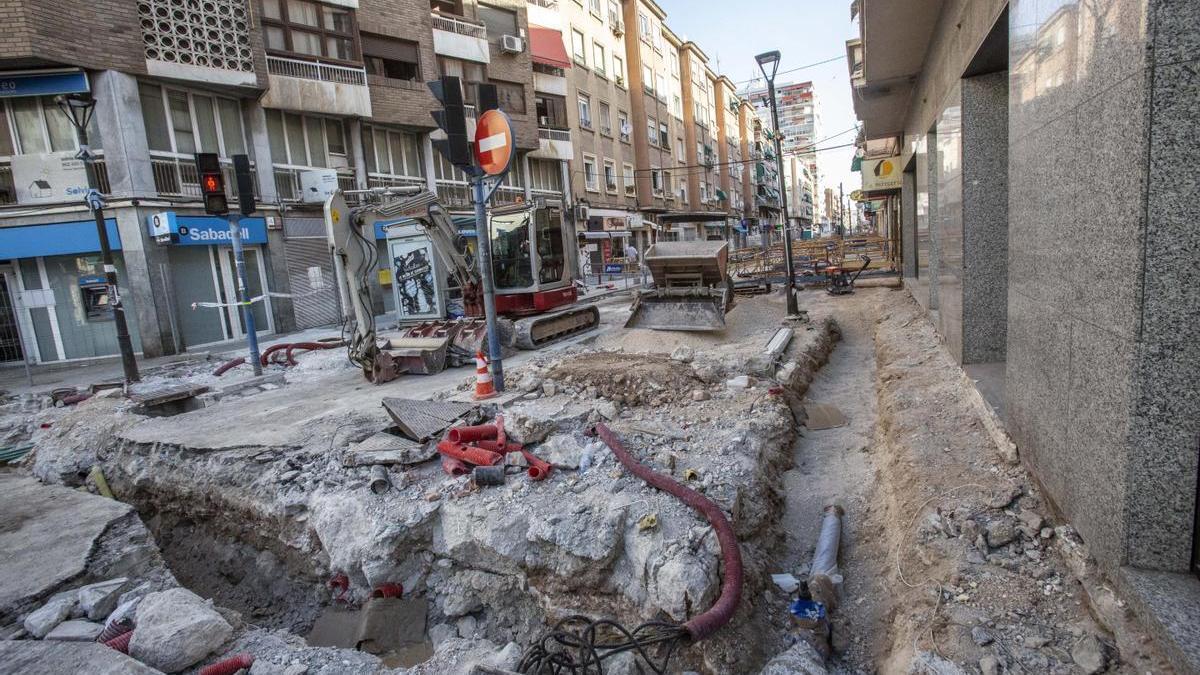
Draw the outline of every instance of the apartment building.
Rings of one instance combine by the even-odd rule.
[[[593,266],[625,257],[625,247],[631,243],[640,251],[650,244],[649,232],[637,207],[630,85],[625,53],[625,25],[620,2],[613,0],[541,0],[529,4],[532,30],[550,29],[561,39],[567,64],[560,69],[565,87],[561,95],[539,89],[539,122],[546,135],[566,134],[572,144],[568,188],[575,208],[576,226]],[[535,49],[535,59],[541,58]]]
[[[791,174],[791,163],[786,159],[794,156],[801,158],[811,183],[810,202],[817,202],[811,196],[820,194],[820,175],[817,146],[823,137],[817,97],[811,82],[778,85],[776,89],[777,109],[781,138],[781,150],[785,160],[785,171]],[[754,104],[756,113],[766,127],[773,130],[773,126],[768,91],[765,87],[747,89],[743,94]],[[812,223],[811,214],[806,218],[798,215],[797,209],[803,210],[808,207],[800,200],[794,205],[789,203],[790,215],[794,223]],[[802,171],[789,180],[789,186],[801,183],[805,178]]]
[[[756,218],[760,233],[764,231],[773,232],[781,226],[781,183],[778,173],[778,165],[775,159],[772,133],[755,110],[754,114],[748,114],[747,130],[749,155],[748,159],[752,161],[753,173],[753,204],[752,215]]]
[[[446,204],[464,208],[470,199],[466,179],[431,150],[433,99],[423,83],[444,74],[461,76],[467,101],[474,104],[480,82],[497,85],[500,105],[512,118],[519,157],[496,198],[503,202],[563,196],[566,158],[543,154],[526,4],[515,0],[363,0],[211,0],[202,7],[184,0],[94,4],[73,0],[48,4],[29,0],[0,0],[0,13],[10,26],[0,45],[0,201],[0,322],[8,336],[0,361],[50,362],[106,356],[117,352],[111,307],[100,283],[99,246],[91,216],[75,195],[84,184],[71,125],[54,104],[51,95],[89,89],[97,100],[89,143],[97,153],[100,188],[107,197],[106,217],[134,346],[149,357],[243,336],[240,314],[229,303],[235,288],[232,252],[225,244],[225,222],[202,213],[193,152],[217,152],[226,168],[236,153],[251,156],[261,216],[242,220],[250,288],[258,327],[264,334],[333,323],[340,314],[318,205],[305,198],[305,177],[318,170],[345,190],[411,184],[435,190]],[[186,235],[178,244],[162,245],[149,233],[154,218],[172,218]],[[389,287],[374,287],[378,312],[393,309]],[[89,40],[79,41],[78,16],[90,17]],[[382,271],[390,265],[382,232],[378,232]]]

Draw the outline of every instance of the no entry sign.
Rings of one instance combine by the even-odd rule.
[[[501,175],[509,170],[513,154],[513,139],[511,127],[508,117],[501,110],[489,110],[481,115],[476,123],[475,144],[474,150],[477,164],[487,175]]]

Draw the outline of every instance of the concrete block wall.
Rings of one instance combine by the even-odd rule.
[[[0,64],[47,65],[58,63],[74,64],[93,69],[117,69],[135,73],[145,73],[146,69],[137,4],[126,0],[58,0],[54,2],[37,2],[29,0],[0,0],[0,26],[4,26],[0,40]]]
[[[382,123],[411,126],[423,129],[431,129],[435,126],[429,112],[435,108],[436,101],[423,83],[437,78],[439,72],[433,47],[431,14],[428,2],[386,2],[382,0],[361,0],[357,14],[360,31],[414,42],[419,45],[421,81],[409,83],[376,76],[368,77],[372,107],[372,119]]]

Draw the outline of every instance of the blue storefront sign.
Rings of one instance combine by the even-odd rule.
[[[150,235],[163,243],[178,245],[229,245],[231,236],[227,219],[214,216],[179,216],[173,212],[162,212],[147,216],[147,227]],[[265,220],[260,217],[240,218],[241,238],[244,245],[267,244],[267,233]]]
[[[618,274],[623,272],[624,265],[620,263],[606,263],[604,266],[604,274]]]
[[[49,71],[27,71],[7,73],[0,73],[0,98],[39,96],[89,92],[90,88],[86,73],[81,70],[53,70]]]
[[[96,252],[100,250],[98,234],[94,220],[65,222],[0,228],[0,259],[11,259]],[[115,251],[122,248],[115,218],[105,220],[107,233],[111,249]]]

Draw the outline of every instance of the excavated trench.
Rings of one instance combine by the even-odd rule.
[[[607,452],[584,451],[591,468],[564,470],[546,484],[512,479],[506,487],[477,492],[445,477],[433,463],[390,473],[393,490],[377,496],[367,487],[369,469],[344,467],[335,449],[389,426],[385,419],[309,419],[298,443],[283,446],[225,445],[201,437],[193,444],[152,440],[167,420],[134,421],[93,447],[115,494],[138,509],[180,584],[237,612],[251,625],[306,636],[326,608],[341,604],[331,579],[343,574],[349,583],[348,598],[360,601],[380,583],[402,583],[406,596],[427,602],[426,632],[528,645],[558,620],[576,612],[612,617],[631,626],[650,618],[681,621],[709,607],[720,588],[719,548],[711,528],[683,505],[625,473]],[[635,358],[584,356],[574,385],[554,369],[579,354],[547,361],[512,375],[511,387],[558,377],[559,392],[506,409],[516,424],[540,405],[550,409],[551,436],[576,431],[599,418],[598,404],[616,399],[621,415],[609,423],[634,454],[657,471],[694,485],[731,514],[746,565],[745,591],[733,621],[711,639],[680,653],[673,666],[708,672],[747,672],[787,646],[764,638],[787,612],[767,590],[782,504],[783,473],[790,465],[800,399],[837,340],[837,326],[826,319],[801,328],[782,365],[760,373],[757,387],[724,393],[725,378],[763,367],[744,355],[722,366],[698,352],[690,382],[723,392],[715,400],[640,400],[587,391],[591,372],[620,366],[613,374],[637,386]],[[169,422],[202,428],[220,418],[203,409],[172,417]],[[647,357],[655,368],[673,370],[661,357]],[[652,514],[657,525],[643,527]]]

